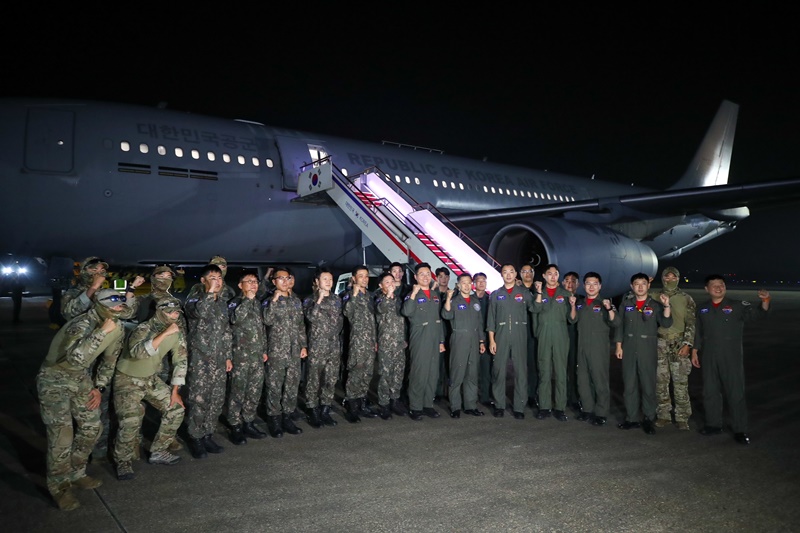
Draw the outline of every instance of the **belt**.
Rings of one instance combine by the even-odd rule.
[[[638,337],[643,338],[651,338],[654,336],[650,335],[638,335]],[[631,334],[627,334],[628,337],[637,337],[637,335]]]

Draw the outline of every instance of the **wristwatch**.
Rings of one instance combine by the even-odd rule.
[[[104,386],[98,386],[94,387],[102,394],[103,393],[106,391],[106,387]]]

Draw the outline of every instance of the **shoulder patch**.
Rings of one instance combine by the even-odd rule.
[[[748,301],[743,301],[740,303],[744,306],[749,306],[752,304]]]

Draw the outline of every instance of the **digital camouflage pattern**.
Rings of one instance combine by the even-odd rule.
[[[399,400],[404,377],[406,357],[405,350],[407,345],[406,336],[406,320],[400,313],[402,299],[395,293],[392,298],[388,298],[379,290],[375,296],[375,305],[377,321],[378,365],[379,378],[378,389],[378,400],[380,405],[385,406],[392,400]]]
[[[329,294],[317,305],[319,296],[316,292],[304,300],[303,304],[305,317],[308,323],[308,353],[307,362],[308,374],[306,386],[306,402],[308,407],[312,408],[318,405],[332,405],[341,364],[342,343],[341,336],[344,325],[344,318],[341,299],[334,294]]]
[[[228,309],[233,339],[233,368],[231,372],[230,389],[227,410],[227,421],[233,426],[246,422],[252,422],[255,418],[258,405],[261,399],[265,381],[265,367],[263,357],[268,351],[266,326],[261,313],[261,303],[257,298],[249,299],[238,295],[228,303]]]
[[[350,400],[366,397],[375,368],[377,333],[374,304],[372,297],[366,293],[360,293],[354,298],[352,292],[347,292],[343,299],[343,311],[350,324],[350,332],[347,359],[347,366],[346,399]]]
[[[268,351],[269,357],[266,374],[267,388],[267,412],[269,416],[293,413],[296,407],[301,368],[301,350],[308,347],[302,301],[292,292],[288,297],[280,296],[276,302],[266,298],[262,303],[262,312],[265,324],[269,327],[268,338]]]

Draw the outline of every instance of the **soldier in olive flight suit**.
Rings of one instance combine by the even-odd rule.
[[[71,488],[93,489],[101,485],[102,481],[85,475],[89,456],[102,430],[99,408],[102,394],[111,383],[115,366],[123,345],[124,328],[118,317],[124,312],[125,297],[110,289],[103,289],[93,294],[94,304],[91,309],[67,322],[56,334],[36,379],[42,419],[47,431],[47,488],[61,510],[74,510],[80,505]],[[102,354],[93,383],[89,370]]]
[[[114,449],[118,480],[131,480],[134,476],[131,462],[135,459],[134,448],[139,445],[139,434],[145,410],[142,402],[146,401],[161,412],[161,423],[150,448],[150,464],[174,465],[179,461],[180,457],[169,452],[168,448],[184,417],[184,404],[179,392],[181,386],[185,384],[188,354],[184,332],[179,323],[182,311],[180,301],[172,297],[160,299],[153,317],[140,325],[131,333],[126,347],[118,361],[114,377],[114,404],[119,423]],[[162,361],[168,353],[171,354],[173,370],[170,388],[159,376],[162,366]]]
[[[308,373],[306,388],[306,404],[308,411],[308,421],[311,426],[317,428],[323,425],[332,427],[338,425],[331,415],[331,407],[334,401],[335,387],[340,371],[342,347],[341,337],[344,325],[344,319],[341,299],[333,292],[334,276],[327,268],[321,267],[316,272],[316,286],[313,294],[304,300],[303,305],[306,320],[308,324],[308,355],[307,359]]]
[[[260,402],[265,382],[264,364],[268,360],[266,327],[261,312],[261,303],[256,297],[259,286],[257,273],[244,270],[240,276],[238,286],[241,292],[228,303],[228,312],[232,330],[233,348],[233,366],[230,376],[230,388],[227,409],[227,420],[231,428],[230,441],[235,445],[245,444],[247,437],[261,439],[268,436],[254,424],[257,408]]]
[[[486,351],[485,342],[485,330],[481,305],[478,299],[471,296],[472,278],[469,274],[460,274],[457,279],[458,294],[453,290],[448,290],[446,299],[441,315],[453,325],[450,340],[450,383],[449,398],[452,418],[460,418],[462,406],[462,386],[464,413],[476,416],[482,416],[483,412],[477,409],[478,388],[477,384],[480,355]]]
[[[506,376],[508,360],[511,359],[515,374],[513,400],[513,412],[515,419],[524,419],[523,411],[528,398],[527,375],[527,346],[529,322],[529,315],[534,309],[534,300],[528,289],[516,284],[516,268],[510,264],[503,264],[501,269],[504,285],[496,290],[490,295],[486,329],[489,337],[489,350],[493,357],[492,368],[494,401],[493,416],[503,417],[506,407]]]
[[[437,288],[431,288],[432,276],[430,266],[426,263],[419,263],[415,268],[415,283],[409,295],[406,296],[401,309],[401,314],[409,319],[410,336],[409,341],[411,352],[408,390],[410,406],[410,418],[416,421],[421,420],[423,415],[433,418],[439,418],[439,414],[433,407],[434,394],[439,376],[439,354],[445,350],[445,329],[440,315],[441,303],[441,295]]]
[[[657,348],[657,332],[659,327],[669,328],[672,324],[671,312],[668,295],[661,293],[659,302],[649,296],[650,280],[648,274],[638,273],[631,277],[632,292],[625,296],[620,305],[622,325],[615,330],[616,357],[622,360],[622,369],[624,385],[624,400],[627,418],[617,426],[625,430],[641,427],[649,435],[655,434],[654,423],[657,405],[655,390],[656,386]],[[643,417],[641,425],[638,420],[640,405]]]
[[[406,409],[400,398],[405,369],[406,330],[405,319],[400,313],[402,302],[401,298],[395,294],[394,278],[390,272],[384,272],[379,278],[379,287],[374,296],[377,320],[378,342],[378,364],[379,370],[378,401],[380,408],[379,415],[385,420],[391,418],[393,413],[403,417],[407,413]]]

